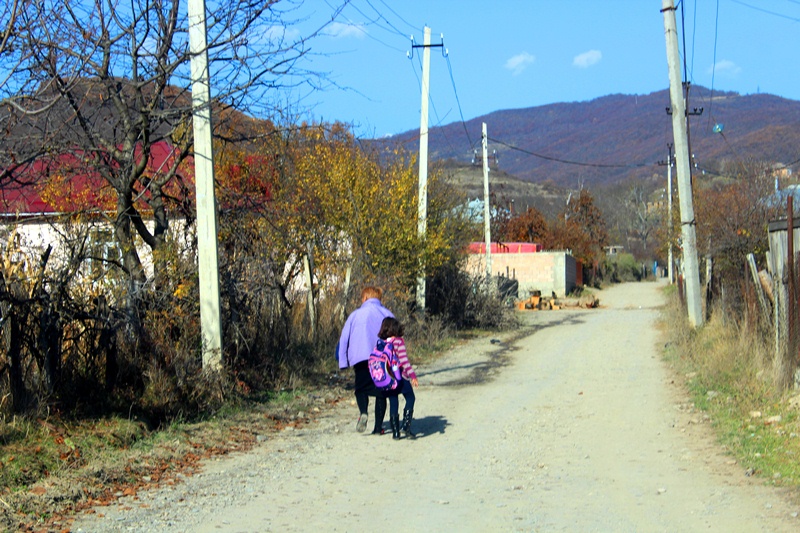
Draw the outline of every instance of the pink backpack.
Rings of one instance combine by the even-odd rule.
[[[392,343],[379,339],[368,360],[369,371],[375,385],[380,390],[387,391],[396,389],[401,378],[400,373],[399,362]]]

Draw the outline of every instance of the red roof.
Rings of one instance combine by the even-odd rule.
[[[115,206],[115,195],[109,183],[101,176],[88,159],[83,159],[81,150],[51,158],[41,158],[29,164],[23,165],[13,171],[11,180],[6,180],[0,187],[0,215],[14,215],[23,216],[55,214],[90,210],[113,210]],[[177,154],[176,149],[164,140],[151,146],[147,170],[149,174],[154,175],[171,166]]]
[[[541,252],[543,248],[541,244],[536,243],[518,242],[510,242],[504,243],[492,242],[490,248],[490,252],[494,254],[499,253],[526,253]],[[486,247],[484,242],[472,242],[469,246],[469,252],[476,254],[486,254]]]

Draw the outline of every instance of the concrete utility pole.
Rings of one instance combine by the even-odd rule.
[[[220,370],[222,354],[217,233],[217,210],[214,187],[214,161],[212,140],[209,78],[206,25],[205,0],[188,0],[189,41],[191,54],[191,60],[194,148],[195,182],[196,187],[199,284],[203,369]]]
[[[443,42],[438,44],[430,44],[431,28],[424,26],[423,45],[415,45],[413,36],[411,37],[412,43],[412,49],[408,56],[412,60],[414,48],[423,48],[421,94],[420,138],[418,212],[418,233],[421,243],[425,242],[427,227],[427,189],[428,167],[428,120],[430,65],[430,49],[434,47],[442,48],[443,56],[447,55]],[[418,312],[424,313],[426,304],[425,299],[426,286],[425,273],[425,264],[420,264],[421,272],[417,280],[416,303]]]
[[[677,175],[681,216],[681,230],[686,293],[689,322],[694,328],[704,324],[704,316],[702,312],[698,262],[696,247],[695,216],[694,218],[691,179],[691,168],[687,137],[687,117],[681,81],[674,0],[662,0],[662,11],[664,18],[667,57],[670,83],[670,94]]]
[[[486,264],[486,269],[487,281],[491,281],[492,271],[491,240],[490,215],[489,175],[488,154],[488,140],[487,127],[486,123],[482,123],[482,147],[483,167],[484,189],[484,224]]]
[[[421,242],[425,241],[427,229],[427,188],[428,166],[428,117],[429,95],[430,47],[431,29],[425,25],[423,40],[423,60],[422,65],[421,100],[419,172],[418,209],[418,234]],[[417,280],[416,302],[418,311],[423,314],[426,304],[426,290],[425,265],[422,265],[422,271]]]
[[[674,263],[672,239],[673,224],[672,215],[673,204],[672,193],[672,171],[673,161],[672,146],[671,142],[668,146],[667,176],[668,180],[667,184],[668,206],[668,276],[670,285],[674,283]]]

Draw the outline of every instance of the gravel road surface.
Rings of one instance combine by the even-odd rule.
[[[390,434],[379,437],[354,432],[357,408],[348,401],[321,413],[318,421],[302,429],[282,431],[250,452],[208,461],[202,471],[171,486],[125,498],[77,519],[71,531],[198,532],[331,531],[350,532],[400,529],[405,531],[746,532],[800,532],[799,506],[784,493],[750,477],[715,442],[703,414],[695,411],[661,359],[659,334],[655,326],[662,301],[660,282],[619,285],[600,293],[601,309],[523,312],[524,329],[463,344],[430,366],[419,368],[415,428],[419,439],[394,441]]]

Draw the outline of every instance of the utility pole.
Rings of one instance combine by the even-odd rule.
[[[491,243],[490,212],[489,177],[488,152],[488,140],[487,127],[486,123],[482,123],[482,145],[483,167],[484,189],[484,222],[486,269],[487,282],[491,283],[492,269]]]
[[[425,242],[427,227],[427,188],[428,166],[428,117],[429,95],[430,47],[431,29],[425,25],[423,40],[423,52],[421,94],[421,115],[420,122],[419,161],[418,206],[418,235],[421,243]],[[416,301],[418,312],[424,313],[426,305],[426,288],[425,267],[423,263],[417,282]]]
[[[412,50],[408,57],[413,59],[413,50],[417,48],[423,48],[421,92],[420,136],[418,207],[418,235],[421,243],[425,242],[427,230],[427,189],[428,167],[428,123],[430,54],[430,47],[441,47],[445,55],[443,43],[431,45],[430,41],[431,29],[425,25],[423,32],[423,45],[415,45],[412,35]],[[426,305],[425,296],[426,289],[425,264],[420,264],[421,272],[417,279],[416,304],[418,312],[424,313]]]
[[[691,168],[687,137],[687,117],[681,82],[674,0],[662,0],[662,11],[664,18],[666,48],[670,85],[670,95],[672,114],[673,134],[676,154],[676,166],[681,216],[681,229],[684,270],[689,323],[694,327],[702,326],[705,318],[702,312],[695,226],[696,222],[694,217],[691,178]]]
[[[670,284],[674,283],[674,262],[672,240],[673,225],[672,216],[672,210],[673,206],[672,201],[672,178],[673,156],[672,152],[673,144],[668,142],[668,158],[666,162],[659,160],[658,165],[667,165],[667,188],[666,192],[668,201],[667,223],[668,227],[668,277]]]
[[[191,55],[190,64],[192,89],[195,180],[196,191],[199,286],[203,369],[215,371],[220,370],[222,353],[217,234],[217,210],[214,187],[214,160],[212,140],[210,90],[208,63],[205,0],[188,0],[189,43]]]
[[[672,239],[673,225],[672,215],[673,205],[672,182],[672,175],[673,159],[672,150],[673,146],[671,142],[668,144],[667,183],[668,205],[668,276],[670,285],[674,283],[674,263]]]

